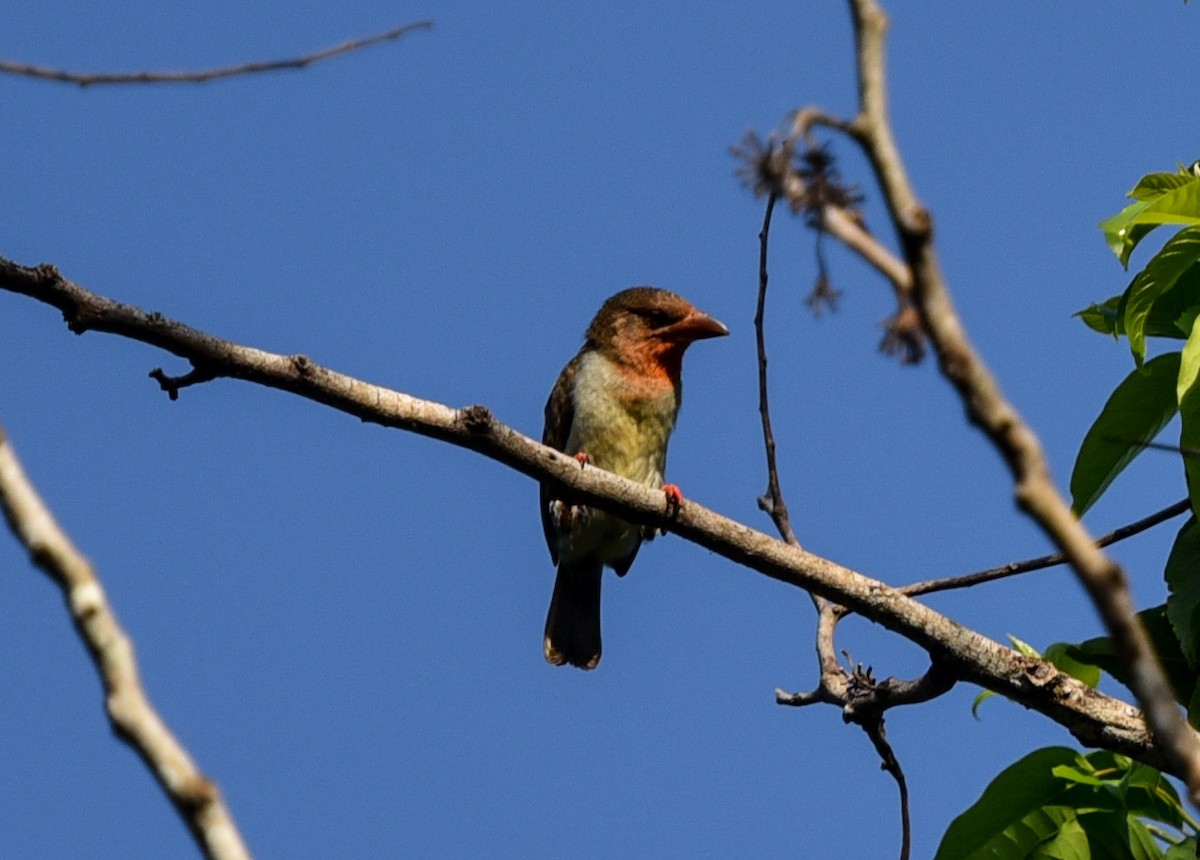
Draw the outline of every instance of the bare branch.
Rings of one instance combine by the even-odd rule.
[[[768,280],[767,262],[770,225],[778,194],[774,189],[769,194],[760,235],[759,283],[756,314],[754,320],[758,361],[759,406],[768,471],[768,491],[758,499],[758,507],[770,516],[784,540],[795,546],[800,546],[791,526],[787,506],[782,494],[778,476],[775,441],[770,419],[764,325],[766,295]]]
[[[948,578],[925,580],[896,589],[910,597],[934,592],[967,587],[1062,564],[1069,561],[1064,553],[1058,552],[976,572]],[[1097,547],[1103,548],[1138,534],[1163,522],[1190,511],[1190,499],[1184,499],[1176,503],[1139,520],[1114,530],[1096,540]]]
[[[881,768],[889,773],[898,785],[902,833],[901,860],[909,857],[911,850],[911,818],[908,789],[905,776],[892,747],[887,739],[884,724],[884,711],[897,706],[923,703],[946,693],[954,686],[956,679],[949,665],[939,658],[935,658],[929,670],[918,679],[907,681],[891,678],[876,683],[870,668],[857,663],[851,672],[838,665],[835,672],[823,672],[820,687],[809,693],[789,693],[776,689],[777,704],[799,707],[817,703],[841,704],[844,722],[860,725],[870,739],[881,759]],[[822,628],[818,635],[818,651],[823,654],[826,649],[821,643],[832,644],[832,631],[840,614],[821,612]]]
[[[849,701],[848,693],[851,674],[840,663],[835,647],[834,636],[837,624],[847,613],[846,608],[833,602],[817,598],[818,618],[815,641],[820,676],[817,688],[809,693],[790,693],[778,688],[775,692],[776,704],[801,707],[820,702],[845,708]]]
[[[910,296],[912,284],[911,273],[903,261],[898,258],[875,237],[863,227],[860,221],[841,207],[826,205],[821,211],[821,228],[855,252],[893,284],[895,291],[902,296]]]
[[[909,860],[911,852],[911,842],[912,838],[909,796],[906,778],[892,747],[887,739],[882,714],[878,714],[862,726],[875,747],[881,759],[881,768],[890,774],[897,783],[899,794],[902,836],[900,860]]]
[[[217,79],[289,69],[302,69],[312,64],[389,41],[394,41],[415,31],[430,29],[434,23],[429,20],[422,20],[366,37],[347,41],[303,56],[272,61],[254,62],[206,70],[186,71],[145,71],[125,73],[86,73],[43,67],[11,61],[0,60],[0,73],[4,73],[74,84],[82,87],[111,84],[202,83]]]
[[[891,283],[897,306],[895,313],[884,322],[885,333],[878,349],[885,354],[899,357],[903,364],[916,364],[923,360],[925,353],[925,334],[913,305],[913,274],[907,262],[899,258],[867,229],[859,211],[833,200],[823,202],[812,214],[809,225],[822,233],[828,233],[856,253]],[[795,112],[787,141],[790,146],[802,140],[809,149],[819,148],[814,139],[813,128],[819,126],[845,135],[862,145],[859,123],[835,117],[816,107],[806,107]],[[794,207],[809,194],[806,181],[799,171],[792,170],[780,182]]]
[[[173,401],[178,399],[179,391],[183,388],[217,379],[217,374],[205,368],[194,367],[191,371],[181,376],[168,376],[162,368],[156,368],[150,371],[148,375],[159,383],[160,388],[168,394],[169,399]]]
[[[96,295],[63,278],[52,265],[25,268],[0,257],[0,289],[32,297],[61,310],[72,331],[106,331],[161,348],[223,377],[242,379],[302,396],[371,422],[412,432],[473,450],[589,504],[633,522],[666,529],[752,570],[842,605],[941,656],[956,677],[1008,697],[1064,725],[1082,744],[1107,748],[1160,768],[1165,766],[1136,708],[1090,688],[1042,660],[1027,658],[875,580],[717,514],[685,499],[673,516],[665,508],[662,493],[599,469],[580,469],[578,461],[541,444],[495,420],[486,407],[453,408],[368,383],[323,367],[302,356],[285,356],[229,342],[155,314]]]
[[[914,301],[937,353],[942,372],[958,391],[970,420],[986,434],[1013,472],[1017,504],[1042,528],[1067,557],[1098,610],[1121,658],[1130,669],[1130,686],[1143,705],[1149,725],[1171,769],[1186,782],[1193,803],[1200,803],[1200,743],[1181,715],[1147,637],[1136,618],[1135,608],[1123,570],[1099,550],[1052,482],[1038,438],[1004,396],[998,384],[969,341],[946,288],[932,240],[932,217],[916,196],[908,178],[888,118],[884,50],[888,19],[876,0],[849,0],[856,39],[860,110],[848,129],[868,156],[895,226],[907,266],[912,273]]]
[[[0,429],[0,503],[10,529],[28,552],[31,558],[61,589],[78,633],[89,650],[105,690],[107,713],[115,733],[140,755],[166,793],[206,857],[216,860],[247,860],[250,856],[215,784],[203,775],[155,710],[142,687],[131,641],[120,625],[91,566],[64,533],[27,478],[10,444]]]

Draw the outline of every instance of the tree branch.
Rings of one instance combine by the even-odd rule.
[[[431,20],[422,20],[367,37],[351,40],[299,57],[271,61],[253,62],[207,70],[185,71],[144,71],[125,73],[86,73],[43,67],[11,61],[0,60],[0,73],[4,73],[74,84],[81,87],[110,84],[201,83],[217,79],[289,69],[302,69],[312,64],[389,41],[394,41],[414,31],[430,29],[434,24]]]
[[[778,195],[774,189],[769,193],[760,235],[759,281],[756,314],[754,319],[758,365],[759,407],[768,472],[768,490],[757,499],[758,507],[770,516],[784,540],[795,546],[800,546],[791,525],[787,506],[783,496],[778,476],[775,441],[770,416],[767,374],[767,358],[765,344],[765,305],[768,280],[767,266],[770,224]]]
[[[90,653],[105,690],[108,717],[117,736],[134,748],[149,768],[188,827],[204,855],[215,860],[247,860],[250,856],[215,784],[203,775],[155,710],[142,687],[131,641],[120,625],[92,567],[71,542],[27,478],[10,444],[0,429],[0,505],[10,528],[32,559],[62,590],[75,627]]]
[[[898,591],[909,596],[914,596],[941,591],[967,587],[1062,564],[1068,561],[1067,557],[1062,551],[972,573],[946,578],[926,580],[899,587]],[[1103,548],[1138,534],[1163,522],[1190,511],[1190,499],[1184,499],[1176,503],[1139,520],[1116,529],[1096,539],[1096,546]]]
[[[302,396],[367,421],[409,431],[476,451],[588,504],[638,523],[665,528],[744,567],[834,601],[916,643],[942,659],[954,676],[1002,694],[1064,725],[1082,744],[1103,747],[1169,771],[1135,707],[1092,689],[1043,661],[1027,658],[905,596],[889,586],[769,536],[685,499],[674,513],[666,509],[662,493],[596,468],[579,469],[579,462],[496,421],[486,407],[453,408],[368,383],[325,368],[300,355],[285,356],[226,341],[167,318],[96,295],[63,278],[52,265],[25,268],[0,257],[0,289],[25,295],[60,309],[71,331],[101,330],[160,347],[219,377],[242,379]]]
[[[970,420],[985,433],[1012,470],[1017,504],[1040,526],[1067,557],[1100,614],[1119,654],[1130,670],[1130,686],[1145,709],[1147,721],[1172,771],[1186,782],[1193,804],[1200,803],[1200,743],[1181,715],[1147,637],[1136,618],[1135,608],[1123,570],[1101,551],[1054,486],[1038,438],[1004,396],[998,384],[969,341],[946,288],[932,240],[933,228],[930,212],[919,202],[908,178],[888,121],[884,42],[889,21],[876,0],[849,0],[855,30],[860,109],[848,129],[870,161],[895,226],[906,263],[912,274],[914,303],[938,356],[941,371],[959,393]]]

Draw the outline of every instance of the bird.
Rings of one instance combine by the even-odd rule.
[[[546,402],[543,444],[576,458],[582,466],[603,469],[650,487],[664,489],[669,504],[677,507],[683,496],[676,485],[663,484],[668,444],[682,400],[681,366],[685,350],[696,340],[729,335],[726,325],[671,291],[649,286],[636,286],[617,293],[604,302],[587,329],[583,346],[561,371]],[[543,483],[540,494],[542,524],[556,574],[543,640],[545,659],[553,665],[595,669],[601,658],[600,601],[602,573],[606,565],[622,577],[629,569],[644,539],[652,539],[655,530],[637,526],[605,512],[563,502]]]

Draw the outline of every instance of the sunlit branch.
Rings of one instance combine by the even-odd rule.
[[[1160,768],[1165,766],[1136,708],[1088,687],[1044,661],[1027,658],[873,579],[755,530],[685,499],[674,512],[666,509],[662,493],[596,468],[580,469],[578,461],[541,444],[496,420],[486,407],[453,408],[362,381],[321,366],[302,355],[285,356],[229,342],[162,316],[94,294],[62,277],[52,265],[26,268],[0,257],[0,290],[26,295],[60,310],[72,332],[105,331],[162,348],[217,378],[236,378],[293,393],[367,421],[416,433],[481,453],[574,498],[633,522],[669,530],[746,568],[835,602],[903,636],[946,662],[955,678],[977,684],[1034,709],[1066,727],[1083,744],[1107,748]]]
[[[0,429],[0,503],[9,527],[35,563],[60,587],[77,631],[89,651],[104,688],[107,712],[115,734],[135,749],[150,770],[188,827],[205,856],[214,860],[247,860],[250,856],[215,784],[203,775],[155,710],[142,687],[131,640],[119,624],[95,571],[66,535],[27,478],[8,440]]]

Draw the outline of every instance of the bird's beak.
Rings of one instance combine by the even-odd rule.
[[[682,319],[667,328],[663,333],[672,340],[687,342],[696,340],[729,335],[729,330],[725,325],[714,317],[698,310],[694,309]]]

